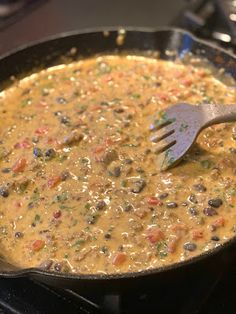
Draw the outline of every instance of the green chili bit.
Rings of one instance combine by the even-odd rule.
[[[85,240],[82,238],[78,239],[72,246],[73,247],[77,247],[82,246],[80,245],[85,243]]]
[[[67,191],[63,191],[62,193],[57,195],[53,198],[53,202],[63,202],[67,200],[68,200],[69,196],[69,193]]]
[[[167,248],[167,243],[163,241],[159,242],[158,242],[156,246],[157,251],[158,255],[162,258],[167,256],[168,255]]]
[[[208,160],[203,160],[199,162],[201,163],[199,164],[203,167],[202,168],[206,169],[210,169],[211,168],[213,164],[212,161]]]

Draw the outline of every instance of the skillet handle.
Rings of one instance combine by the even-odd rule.
[[[228,122],[232,122],[236,121],[236,105],[234,104],[229,105],[209,104],[204,104],[203,107],[203,111],[206,121],[203,127],[207,127],[216,124]]]

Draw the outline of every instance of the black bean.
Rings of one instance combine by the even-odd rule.
[[[145,149],[144,154],[147,155],[151,153],[151,149]]]
[[[221,239],[219,237],[215,235],[216,236],[212,236],[211,239],[213,241],[219,241]]]
[[[62,124],[69,125],[70,123],[70,118],[66,116],[62,116],[60,119],[60,121]]]
[[[112,149],[112,150],[107,151],[104,156],[102,160],[102,162],[106,164],[107,165],[108,165],[112,162],[118,159],[119,158],[118,154],[116,150]]]
[[[32,140],[32,142],[36,144],[37,143],[39,142],[39,138],[37,137],[33,137]]]
[[[175,202],[170,202],[166,203],[166,206],[169,208],[177,208],[178,206],[179,205]]]
[[[167,193],[163,193],[159,195],[159,199],[166,199],[164,198],[168,197],[169,193],[165,192]]]
[[[111,234],[109,233],[107,233],[104,235],[105,239],[110,239],[111,238]]]
[[[53,113],[55,114],[53,115],[57,116],[61,116],[62,112],[61,111],[57,111]]]
[[[62,104],[66,104],[67,103],[66,99],[62,97],[57,97],[59,98],[56,98],[57,103]]]
[[[16,232],[15,234],[15,238],[22,238],[23,237],[23,233],[21,232]]]
[[[136,171],[139,173],[143,173],[146,172],[142,169],[144,168],[139,167],[135,169],[137,170]]]
[[[197,199],[195,194],[191,194],[188,199],[191,203],[196,204],[198,203]]]
[[[47,160],[49,160],[55,157],[56,155],[56,153],[54,149],[50,148],[51,149],[47,149],[45,153],[45,156]]]
[[[30,202],[27,207],[29,208],[27,209],[32,209],[34,207],[34,203],[32,202]]]
[[[142,179],[139,180],[138,179],[135,183],[134,181],[134,187],[130,190],[134,193],[139,193],[143,190],[146,185],[146,181]]]
[[[194,187],[193,188],[197,191],[203,193],[201,192],[206,192],[207,188],[202,184],[196,184],[192,186]]]
[[[208,202],[208,203],[211,207],[218,208],[223,204],[223,201],[219,198],[215,198],[217,199],[210,199]]]
[[[130,112],[126,117],[126,119],[131,120],[133,119],[133,116]]]
[[[213,208],[212,207],[208,207],[203,209],[203,213],[207,216],[212,216],[217,215],[217,211]]]
[[[190,209],[189,207],[189,211],[191,215],[196,216],[197,216],[199,212],[198,211],[195,207],[191,207]]]
[[[62,265],[60,263],[56,263],[54,266],[54,270],[58,272],[61,272],[62,268]]]
[[[9,196],[9,191],[7,187],[5,186],[0,186],[0,195],[5,198]]]
[[[95,215],[91,215],[87,217],[87,223],[91,224],[95,224],[97,220],[97,216]]]
[[[53,263],[53,261],[51,260],[46,260],[41,263],[40,264],[38,267],[41,269],[45,270],[49,270],[51,267]],[[57,268],[59,267],[57,266],[56,266]],[[56,269],[55,269],[55,270],[59,271]]]
[[[102,246],[100,250],[101,250],[101,252],[105,254],[106,253],[108,252],[108,248],[106,246]]]
[[[229,148],[230,153],[235,154],[236,154],[236,148],[230,147],[232,148]]]
[[[106,204],[104,200],[99,201],[96,205],[96,208],[97,210],[101,210],[105,208],[106,206]]]
[[[81,142],[84,136],[77,130],[72,131],[69,135],[68,135],[64,138],[63,143],[65,145],[72,146],[77,144]]]
[[[33,150],[33,152],[34,156],[38,158],[38,157],[42,157],[43,155],[42,150],[39,148],[35,147]]]
[[[124,164],[132,164],[133,162],[133,160],[128,158],[124,160]]]
[[[11,168],[3,168],[2,171],[2,173],[9,173],[11,170]]]
[[[184,247],[185,250],[190,251],[191,251],[191,252],[196,250],[197,246],[195,243],[188,242],[186,243],[185,243],[183,247]]]
[[[130,212],[133,208],[134,207],[130,204],[128,203],[124,205],[124,211],[126,212]]]
[[[118,113],[123,113],[125,111],[124,108],[120,107],[113,110],[115,111],[113,112]]]
[[[70,176],[70,172],[65,170],[65,172],[64,170],[61,174],[61,179],[62,181],[66,181]]]
[[[122,252],[124,249],[123,245],[119,245],[118,247],[118,251]]]
[[[113,171],[113,175],[116,177],[119,177],[121,173],[121,168],[117,166],[118,167],[114,167]]]
[[[127,128],[128,127],[130,126],[130,122],[126,121],[124,121],[123,127]]]

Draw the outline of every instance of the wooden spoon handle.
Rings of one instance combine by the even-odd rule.
[[[204,104],[203,106],[202,104],[203,110],[203,121],[205,121],[204,126],[205,127],[207,127],[211,125],[216,124],[227,122],[231,122],[236,121],[236,105],[227,105],[209,104]]]

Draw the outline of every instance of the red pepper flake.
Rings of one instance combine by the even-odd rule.
[[[60,209],[59,211],[57,211],[53,213],[53,217],[56,219],[60,218],[62,213],[61,213]]]
[[[116,266],[119,266],[125,262],[127,258],[126,254],[122,252],[119,252],[115,254],[112,260],[112,264]]]
[[[55,176],[51,178],[50,178],[47,183],[47,184],[50,189],[53,188],[58,185],[61,181],[61,176]]]
[[[35,252],[39,251],[45,246],[45,242],[42,240],[35,240],[32,245],[33,252],[34,250]]]
[[[43,135],[47,134],[49,130],[47,126],[42,126],[44,127],[41,127],[35,130],[35,133],[38,135]]]
[[[28,138],[24,139],[23,141],[19,142],[14,145],[14,148],[18,149],[19,148],[31,148],[32,146],[32,144]]]
[[[27,162],[25,158],[22,158],[18,159],[14,165],[13,164],[12,171],[16,173],[21,172],[25,169]]]
[[[149,205],[158,205],[159,206],[163,205],[163,201],[162,203],[157,197],[149,197],[147,201]]]
[[[164,239],[165,238],[164,233],[159,229],[161,228],[156,227],[152,227],[147,230],[147,237],[149,241],[153,244],[157,243],[159,241]]]

